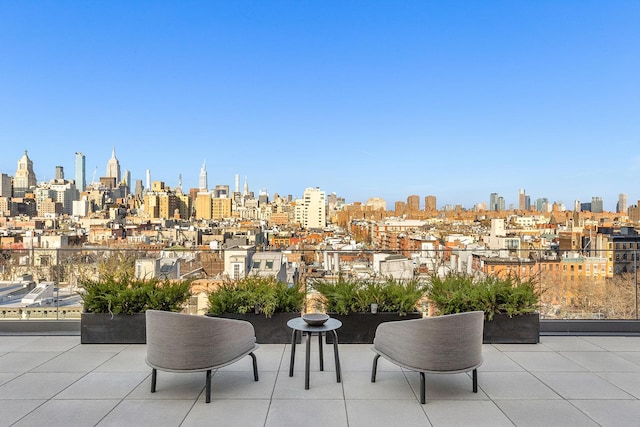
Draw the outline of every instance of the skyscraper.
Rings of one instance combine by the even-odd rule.
[[[199,191],[202,192],[207,192],[208,190],[208,180],[206,168],[206,161],[203,161],[203,164],[200,171],[199,180]]]
[[[626,214],[627,212],[627,195],[623,193],[620,193],[619,196],[616,212],[618,213],[622,213]]]
[[[56,166],[55,169],[55,179],[58,180],[64,180],[64,171],[63,166]]]
[[[12,195],[11,181],[11,177],[8,175],[4,173],[0,174],[0,197],[11,197]]]
[[[303,227],[309,229],[321,229],[326,227],[326,194],[318,188],[309,188],[305,189],[301,203],[296,204],[296,216]]]
[[[106,177],[115,178],[116,180],[116,186],[120,185],[121,180],[120,165],[118,160],[116,157],[115,146],[112,151],[112,156],[108,161],[106,173]]]
[[[130,194],[131,190],[131,173],[129,170],[125,170],[123,174],[122,181],[122,185],[123,183],[127,195]]]
[[[135,190],[134,192],[135,196],[141,199],[143,196],[143,184],[141,179],[137,179],[135,185]]]
[[[406,208],[408,212],[418,211],[420,208],[420,197],[417,195],[409,195],[407,199],[407,203]]]
[[[518,209],[521,211],[529,211],[531,206],[530,197],[531,196],[527,195],[524,189],[519,189],[518,200]]]
[[[33,169],[33,163],[28,156],[26,149],[23,156],[18,160],[18,168],[14,176],[14,182],[13,197],[24,197],[25,193],[31,188],[37,185],[36,175]]]
[[[75,181],[76,189],[81,192],[85,190],[86,184],[86,160],[85,155],[81,152],[75,152]]]
[[[592,196],[591,208],[591,212],[596,213],[602,213],[603,211],[603,202],[602,198],[598,196],[594,196],[593,198]]]
[[[490,195],[489,208],[490,211],[498,211],[499,209],[499,197],[498,193],[491,193]]]
[[[429,212],[433,212],[437,210],[436,201],[436,196],[432,195],[429,195],[425,197],[425,210]]]

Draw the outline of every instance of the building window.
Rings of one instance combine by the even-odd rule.
[[[252,268],[255,269],[259,269],[260,267],[260,260],[254,260],[253,263]]]
[[[270,270],[274,269],[273,268],[273,264],[274,264],[273,260],[267,260],[265,264],[266,264],[266,265],[265,269]]]
[[[240,273],[240,264],[234,264],[233,267],[233,278],[236,279],[236,280],[241,278]]]

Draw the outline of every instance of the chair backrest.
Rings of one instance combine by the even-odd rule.
[[[249,322],[238,320],[151,310],[147,310],[146,318],[147,362],[153,366],[171,370],[196,370],[224,364],[251,350],[255,347],[255,332],[253,327]]]
[[[482,361],[482,342],[484,319],[484,313],[480,311],[462,313],[417,319],[382,323],[377,328],[374,343],[374,348],[405,366],[424,371],[462,371],[468,368],[478,366]]]

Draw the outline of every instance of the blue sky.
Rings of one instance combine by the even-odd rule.
[[[152,178],[176,187],[181,173],[184,189],[197,186],[200,167],[206,161],[210,186],[248,181],[250,190],[301,196],[306,187],[317,187],[355,202],[378,196],[386,199],[388,207],[412,194],[437,196],[438,206],[460,203],[469,209],[495,191],[516,205],[518,188],[524,188],[533,200],[541,196],[568,205],[601,195],[606,209],[615,209],[618,193],[627,193],[631,205],[640,199],[640,1],[374,1],[31,1],[3,0],[0,7],[0,172],[13,175],[23,151],[27,149],[39,181],[53,178],[56,164],[64,167],[66,177],[72,179],[74,153],[81,150],[87,157],[87,175],[103,176],[114,145],[122,168],[132,171],[132,179],[144,179],[148,168]]]

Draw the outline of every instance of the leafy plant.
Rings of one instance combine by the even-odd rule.
[[[539,309],[540,291],[533,280],[523,280],[518,277],[510,276],[505,278],[493,276],[476,277],[471,275],[460,273],[450,273],[443,277],[435,275],[431,277],[427,293],[428,298],[440,314],[448,314],[479,310],[484,311],[487,320],[492,320],[495,314],[506,314],[510,317],[517,315],[534,312]]]
[[[97,280],[88,279],[82,280],[80,284],[84,290],[81,294],[85,311],[91,313],[131,314],[142,313],[149,309],[169,311],[180,311],[191,295],[190,288],[191,280],[185,280],[173,282],[167,279],[163,280],[157,279],[137,279],[125,274],[120,276],[106,275]]]
[[[320,294],[320,298],[325,310],[343,315],[351,313],[358,313],[369,312],[372,303],[378,304],[378,311],[389,312],[397,312],[401,315],[416,311],[417,302],[424,296],[424,286],[420,280],[401,281],[390,278],[383,282],[372,280],[358,280],[348,279],[340,274],[336,281],[322,280],[315,281],[311,287]]]
[[[277,312],[292,312],[301,311],[304,305],[305,295],[304,289],[298,285],[291,286],[278,280],[274,277],[250,276],[236,281],[228,281],[224,283],[217,289],[211,292],[208,297],[209,307],[209,313],[215,315],[226,313],[243,313],[253,312],[256,308],[268,318]]]

